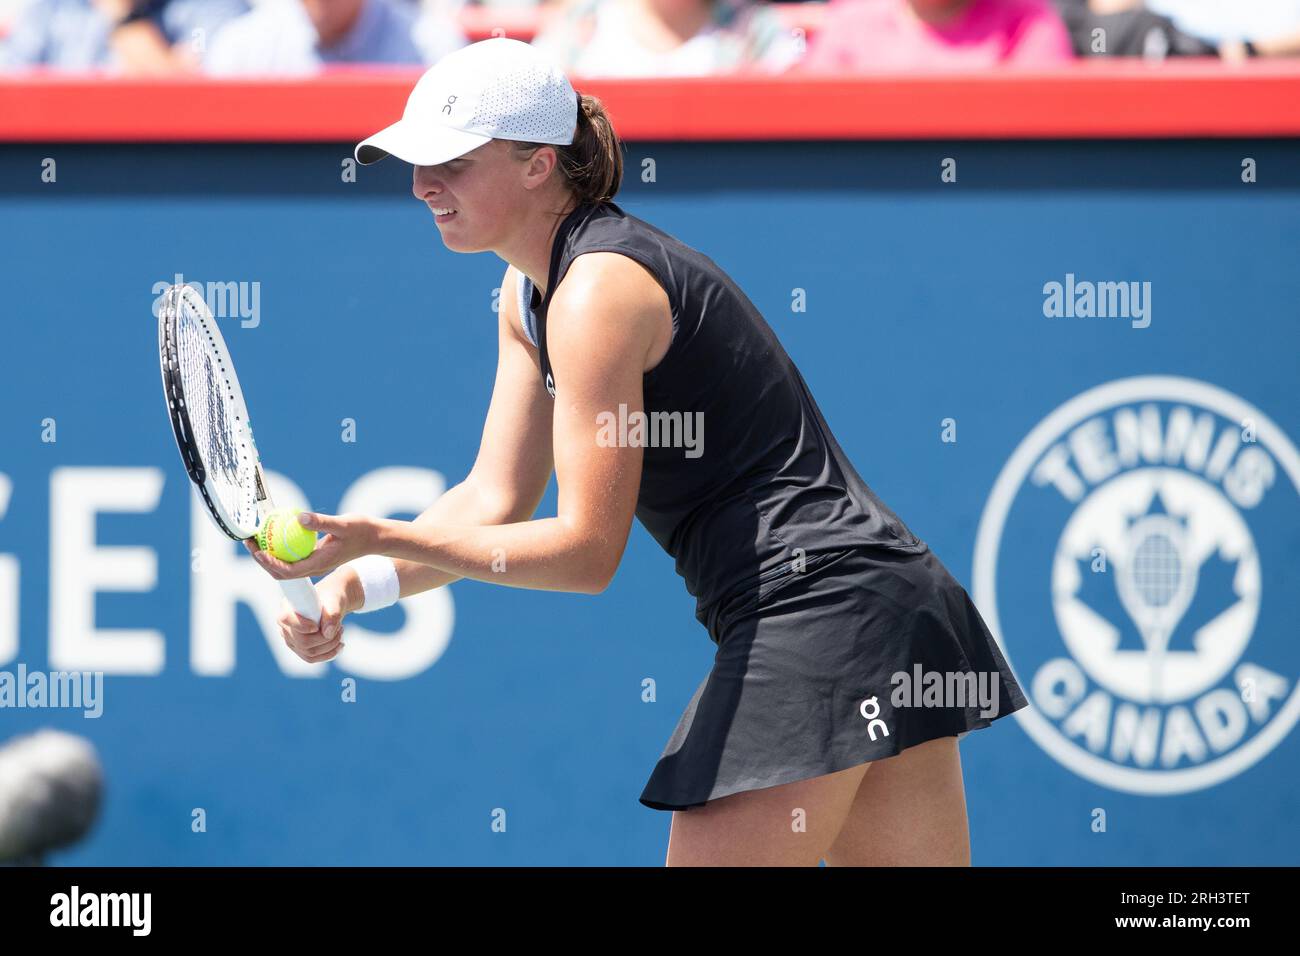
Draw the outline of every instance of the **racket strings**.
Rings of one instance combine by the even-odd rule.
[[[1177,548],[1167,535],[1160,533],[1151,533],[1144,538],[1135,550],[1133,575],[1136,589],[1144,603],[1150,607],[1163,607],[1170,603],[1179,589],[1183,572],[1183,564]]]
[[[255,527],[257,523],[254,462],[246,438],[247,423],[240,417],[233,390],[215,351],[209,344],[210,336],[201,318],[195,315],[187,303],[182,303],[176,314],[176,350],[179,375],[186,402],[192,437],[200,452],[204,466],[225,509],[239,527]]]

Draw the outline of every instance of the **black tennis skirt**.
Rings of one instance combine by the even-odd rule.
[[[928,548],[918,554],[866,547],[814,555],[804,569],[716,603],[702,612],[711,637],[717,645],[713,667],[693,695],[640,797],[640,803],[658,810],[687,809],[727,795],[820,776],[891,756],[933,738],[963,735],[1028,705],[1026,698],[968,593]]]

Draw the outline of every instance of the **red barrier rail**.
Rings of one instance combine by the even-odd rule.
[[[1152,64],[1128,60],[1084,60],[1050,72],[1003,71],[953,74],[885,74],[625,80],[573,77],[577,88],[601,97],[625,140],[766,140],[962,138],[1120,138],[1300,136],[1300,61],[1252,61],[1239,65],[1183,60]],[[360,139],[399,117],[419,69],[339,68],[310,80],[145,80],[32,73],[0,78],[0,142],[342,141]]]

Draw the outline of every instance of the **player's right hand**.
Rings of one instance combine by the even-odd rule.
[[[329,661],[343,648],[342,638],[344,630],[342,622],[347,613],[343,589],[339,581],[326,577],[316,585],[317,594],[322,610],[320,622],[312,621],[298,614],[287,600],[283,601],[277,623],[282,637],[287,645],[303,660],[314,663]]]

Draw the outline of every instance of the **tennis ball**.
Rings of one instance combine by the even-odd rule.
[[[279,509],[269,513],[257,533],[258,547],[281,560],[292,563],[307,557],[313,553],[317,539],[316,532],[303,528],[295,519],[301,509]]]

